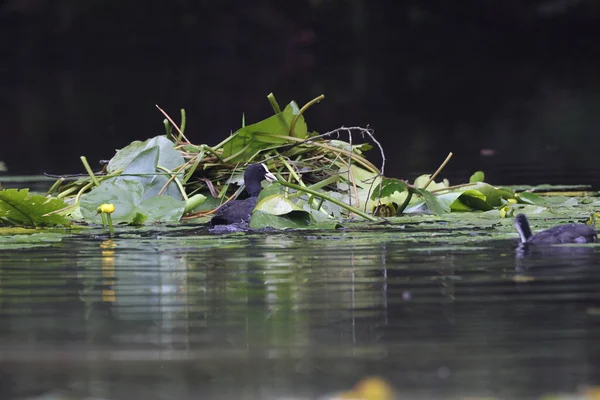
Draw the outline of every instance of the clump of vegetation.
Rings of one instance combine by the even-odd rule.
[[[236,196],[242,190],[234,191],[232,185],[241,183],[244,168],[248,163],[264,162],[279,180],[262,191],[250,224],[252,228],[274,227],[278,228],[333,227],[353,216],[369,221],[406,214],[422,213],[442,215],[451,212],[482,211],[497,212],[500,217],[511,215],[518,204],[542,208],[547,204],[543,198],[530,192],[518,193],[508,188],[497,188],[485,183],[483,172],[476,172],[466,184],[451,187],[447,181],[435,182],[436,177],[451,158],[452,152],[434,174],[421,176],[412,183],[385,176],[385,153],[369,128],[342,127],[323,134],[309,131],[304,115],[306,111],[325,97],[319,96],[300,108],[293,100],[282,110],[272,94],[268,96],[275,115],[248,126],[242,119],[242,127],[216,145],[192,144],[185,135],[186,115],[183,109],[179,126],[164,111],[166,134],[141,141],[136,141],[120,150],[97,172],[93,171],[85,157],[80,157],[88,175],[60,177],[45,196],[29,197],[26,191],[0,191],[0,219],[4,224],[32,226],[66,224],[74,220],[98,224],[107,218],[98,208],[104,204],[115,205],[110,215],[112,222],[138,225],[165,222],[171,223],[192,220],[204,223],[223,203]],[[380,167],[374,166],[364,154],[375,147],[380,151],[383,162]]]

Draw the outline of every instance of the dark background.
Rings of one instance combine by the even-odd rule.
[[[265,95],[273,91],[281,105],[295,99],[300,105],[323,93],[327,98],[305,114],[310,129],[323,133],[341,126],[370,125],[385,148],[388,161],[386,175],[409,179],[435,169],[450,150],[456,154],[443,175],[458,184],[475,170],[484,169],[491,184],[530,183],[588,183],[600,187],[597,164],[600,91],[600,2],[592,0],[484,0],[378,1],[356,0],[249,1],[153,0],[7,0],[0,2],[0,160],[6,163],[9,174],[82,173],[79,156],[86,155],[91,163],[112,157],[116,148],[163,133],[162,116],[153,105],[158,104],[179,121],[179,108],[186,108],[188,117],[187,137],[194,143],[216,144],[241,125],[242,112],[250,124],[273,114]]]

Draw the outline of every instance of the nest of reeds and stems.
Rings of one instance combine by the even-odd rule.
[[[241,191],[241,180],[245,165],[262,161],[278,178],[278,182],[263,191],[256,210],[270,217],[254,226],[259,227],[271,225],[276,217],[291,221],[295,218],[303,225],[332,220],[338,221],[353,217],[375,222],[381,216],[390,216],[402,213],[415,195],[422,197],[434,213],[439,211],[433,195],[426,190],[428,183],[420,188],[398,179],[384,177],[386,157],[382,147],[369,127],[341,127],[322,134],[309,131],[304,116],[308,109],[323,99],[322,94],[301,107],[292,101],[282,109],[271,93],[268,98],[274,112],[273,116],[250,125],[242,121],[242,127],[216,145],[193,144],[186,135],[186,113],[181,109],[181,120],[178,124],[158,106],[165,118],[164,123],[166,134],[142,142],[136,141],[122,149],[97,172],[93,171],[85,157],[80,157],[88,175],[60,177],[49,193],[67,200],[75,217],[79,216],[88,222],[99,222],[98,208],[100,204],[115,204],[114,221],[141,224],[160,221],[169,222],[209,217],[225,203],[237,197]],[[383,162],[378,168],[365,157],[365,152],[376,147]],[[431,182],[448,160],[451,154],[434,175],[429,177]]]

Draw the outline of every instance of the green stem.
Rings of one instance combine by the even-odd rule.
[[[180,132],[180,136],[178,136],[178,142],[181,141],[182,137],[184,134],[186,126],[186,113],[185,109],[182,108],[181,111],[181,119]]]
[[[71,186],[70,188],[66,189],[59,193],[56,197],[57,199],[61,199],[64,197],[66,197],[72,193],[77,191],[80,189],[76,186]]]
[[[168,119],[165,118],[163,121],[163,126],[164,124],[167,139],[172,140],[173,138],[172,131],[172,127],[169,122]]]
[[[174,182],[177,186],[181,193],[184,200],[188,200],[188,197],[183,186],[179,180],[177,176],[177,173],[175,173],[166,168],[159,165],[157,169],[167,172],[170,176],[170,180]],[[168,180],[165,185],[160,191],[158,195],[161,195],[170,182]]]
[[[52,194],[65,180],[65,178],[60,178],[53,184],[47,192],[46,195],[52,195]]]
[[[112,219],[112,218],[110,214],[106,214],[106,215],[108,222],[109,232],[111,237],[115,235]]]
[[[318,190],[328,185],[338,181],[340,179],[340,175],[333,175],[329,177],[312,185],[308,186],[309,189],[314,190]],[[302,194],[301,192],[297,192],[288,196],[291,198],[293,198],[301,196]]]
[[[324,99],[325,97],[323,94],[310,101],[301,108],[299,112],[295,117],[290,125],[289,136],[295,136],[294,133],[294,129],[296,124],[298,120],[308,108]]]
[[[182,184],[186,184],[192,176],[196,170],[200,162],[204,157],[205,151],[204,153],[204,149],[202,149],[194,156],[195,160],[184,177]]]
[[[273,109],[275,114],[281,113],[281,109],[278,103],[275,98],[274,94],[272,93],[270,93],[267,97]]]
[[[396,216],[397,216],[401,215],[412,199],[413,192],[409,187],[407,196],[405,200],[398,208],[396,212]]]
[[[101,185],[100,184],[93,172],[87,161],[87,159],[85,156],[81,156],[80,158],[83,164],[93,183],[97,186]]]
[[[348,205],[321,192],[316,191],[311,189],[294,184],[288,182],[283,180],[277,180],[283,186],[289,187],[293,189],[307,193],[317,197],[322,198],[335,204],[347,210],[352,213],[354,213],[369,221],[374,222],[378,220],[378,219],[371,216],[354,207]]]

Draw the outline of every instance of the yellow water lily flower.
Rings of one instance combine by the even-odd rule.
[[[115,211],[115,207],[114,204],[110,203],[105,203],[98,207],[98,212],[101,213],[111,214],[112,213]]]

